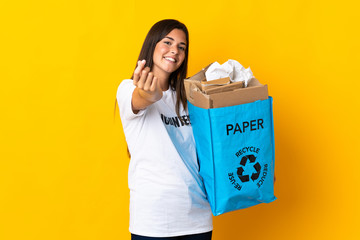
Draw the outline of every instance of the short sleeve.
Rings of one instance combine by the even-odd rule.
[[[117,91],[117,95],[116,96],[119,108],[120,116],[123,119],[129,120],[143,115],[146,111],[146,109],[142,110],[141,110],[136,114],[133,112],[132,107],[132,96],[133,92],[136,88],[131,79],[126,79],[128,80],[123,80],[120,84]]]

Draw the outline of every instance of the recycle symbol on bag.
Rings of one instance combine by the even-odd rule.
[[[250,178],[250,175],[244,175],[244,171],[245,171],[243,167],[245,167],[248,162],[252,164],[255,171],[251,175],[252,182],[259,178],[260,173],[261,169],[261,165],[257,162],[255,164],[256,158],[254,155],[245,155],[247,156],[243,156],[240,162],[241,167],[237,168],[237,174],[241,182],[249,182]]]

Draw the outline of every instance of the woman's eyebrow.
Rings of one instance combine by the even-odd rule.
[[[171,37],[167,36],[164,38],[167,38],[173,41],[176,41]],[[186,46],[186,43],[182,42],[179,43],[182,44]]]

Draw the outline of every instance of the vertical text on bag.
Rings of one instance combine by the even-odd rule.
[[[230,124],[226,124],[226,129],[227,135],[232,134],[240,133],[244,133],[247,131],[253,131],[265,128],[263,126],[264,121],[262,120],[264,119],[254,119],[256,120],[245,121],[241,123]]]

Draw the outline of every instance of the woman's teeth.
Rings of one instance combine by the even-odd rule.
[[[165,59],[171,61],[171,62],[175,62],[175,59],[171,58],[165,57]]]

